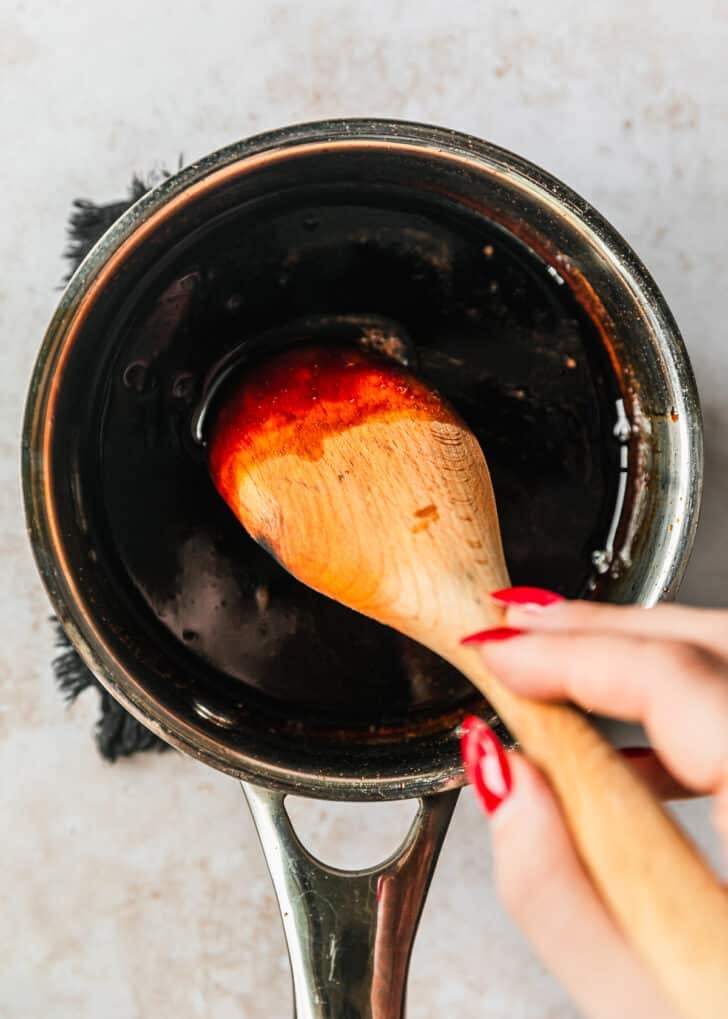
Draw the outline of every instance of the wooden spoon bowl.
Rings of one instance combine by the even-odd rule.
[[[451,659],[460,636],[495,612],[486,595],[507,580],[489,471],[478,443],[453,410],[438,395],[396,365],[354,349],[304,347],[291,350],[243,378],[219,412],[211,434],[209,463],[216,486],[250,534],[302,582],[373,618],[391,625]],[[462,584],[468,586],[470,610],[465,618],[452,613],[461,611]],[[362,428],[369,448],[376,451],[376,462],[362,456]],[[417,470],[402,472],[403,462],[417,462]],[[435,648],[432,642],[433,627],[442,635]]]

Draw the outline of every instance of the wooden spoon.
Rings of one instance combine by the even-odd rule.
[[[488,466],[477,440],[446,401],[397,366],[354,349],[301,347],[291,350],[246,373],[229,392],[212,426],[208,460],[215,485],[245,528],[297,578],[317,590],[421,642],[457,667],[481,690],[555,788],[574,839],[591,878],[624,931],[685,1017],[692,1019],[724,1019],[728,1013],[728,895],[690,842],[617,754],[576,710],[564,705],[537,703],[512,694],[489,673],[475,652],[459,644],[462,635],[498,623],[501,614],[488,598],[489,591],[509,586]]]

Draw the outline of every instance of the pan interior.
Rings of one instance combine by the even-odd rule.
[[[114,280],[96,302],[73,351],[73,370],[58,405],[70,426],[57,429],[56,461],[68,464],[67,514],[84,523],[68,540],[86,597],[115,654],[166,710],[225,744],[230,751],[276,762],[285,768],[336,776],[399,773],[453,760],[452,731],[465,712],[485,710],[479,697],[456,671],[423,648],[301,586],[247,536],[214,490],[206,471],[204,450],[192,437],[192,420],[208,375],[235,348],[256,359],[281,345],[319,338],[374,343],[407,360],[411,368],[450,399],[482,442],[492,473],[512,581],[542,585],[572,596],[586,592],[594,582],[593,554],[604,545],[614,508],[620,449],[614,431],[618,387],[591,322],[570,291],[528,247],[485,217],[433,190],[421,191],[398,182],[328,180],[321,169],[228,198],[224,210],[192,206],[129,257],[124,277]]]

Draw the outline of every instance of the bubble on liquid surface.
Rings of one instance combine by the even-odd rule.
[[[615,404],[617,415],[617,420],[614,426],[613,431],[614,436],[621,442],[626,442],[630,437],[632,430],[630,423],[625,411],[624,403],[622,399],[618,399]]]
[[[171,393],[174,399],[186,399],[193,395],[196,387],[196,379],[193,373],[185,371],[180,371],[172,379]]]
[[[606,574],[609,570],[612,560],[612,554],[607,550],[601,549],[593,551],[591,558],[596,571],[600,575]]]
[[[150,370],[150,366],[148,362],[140,360],[131,363],[125,368],[122,378],[123,383],[126,388],[138,394],[142,394],[149,391],[154,388],[155,384],[154,378]]]

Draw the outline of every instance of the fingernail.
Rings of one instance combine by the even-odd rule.
[[[562,596],[556,593],[542,588],[526,586],[519,586],[498,590],[490,594],[491,599],[502,606],[516,606],[528,610],[539,610],[566,600]]]
[[[472,784],[479,799],[488,814],[492,816],[509,794],[512,787],[512,777],[507,755],[502,744],[485,722],[474,716],[470,716],[463,721],[464,733],[461,742],[461,752],[468,780]]]
[[[460,644],[464,646],[479,645],[491,642],[496,642],[508,640],[523,634],[523,630],[505,627],[496,627],[477,632],[469,635],[460,640]]]

